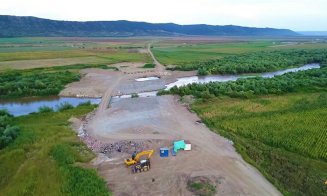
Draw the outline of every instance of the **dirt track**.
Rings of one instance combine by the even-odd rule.
[[[176,97],[168,96],[161,97],[154,97],[130,99],[123,99],[113,104],[111,108],[106,111],[89,122],[87,127],[88,133],[94,137],[106,142],[111,142],[123,140],[130,140],[143,141],[147,143],[147,148],[155,148],[155,153],[151,160],[152,166],[151,170],[147,172],[139,174],[132,174],[130,168],[126,168],[123,163],[123,159],[131,156],[123,153],[118,154],[111,159],[102,162],[98,160],[96,166],[101,175],[105,178],[115,195],[192,195],[186,188],[187,179],[198,176],[208,176],[216,179],[218,195],[281,195],[258,171],[244,161],[235,151],[230,142],[209,130],[205,125],[196,123],[198,117],[190,112],[178,102]],[[158,149],[163,146],[170,146],[174,139],[186,139],[191,141],[193,150],[187,152],[180,151],[176,157],[160,158]]]

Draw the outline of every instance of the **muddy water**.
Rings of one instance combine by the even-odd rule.
[[[55,96],[53,97],[40,98],[16,99],[18,100],[2,101],[0,103],[0,110],[5,109],[11,114],[15,116],[27,115],[27,114],[38,111],[39,107],[46,106],[50,107],[56,110],[60,104],[67,103],[72,104],[70,105],[76,106],[79,104],[84,103],[89,101],[93,104],[99,104],[101,100],[102,99],[96,98],[80,98],[60,97]]]

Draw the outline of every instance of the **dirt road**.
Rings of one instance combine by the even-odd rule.
[[[219,195],[281,195],[257,170],[245,162],[235,150],[231,143],[222,137],[210,131],[205,125],[195,123],[199,119],[195,114],[191,113],[179,103],[176,97],[168,96],[162,96],[160,97],[155,97],[128,99],[123,99],[112,104],[112,107],[90,121],[87,126],[87,132],[94,137],[107,142],[111,142],[125,140],[132,140],[146,142],[147,148],[151,148],[155,149],[155,153],[151,160],[151,170],[147,172],[139,174],[132,174],[130,168],[126,168],[123,163],[123,159],[131,155],[121,153],[109,160],[99,163],[98,161],[96,165],[100,174],[105,178],[115,195],[191,195],[186,186],[187,180],[193,177],[200,176],[205,176],[216,179],[216,184]],[[180,151],[176,157],[160,158],[158,149],[163,146],[170,146],[172,141],[177,139],[186,139],[191,141],[193,150],[188,152]]]

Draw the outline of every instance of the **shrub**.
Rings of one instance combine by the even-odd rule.
[[[42,106],[38,108],[39,113],[43,113],[54,112],[53,108],[46,106]]]
[[[59,106],[57,106],[58,111],[62,111],[74,108],[70,103],[66,102],[59,104]]]
[[[92,101],[88,101],[78,104],[78,106],[88,106],[92,105],[91,102]]]
[[[136,93],[132,93],[131,98],[136,98],[140,96]]]
[[[151,63],[148,63],[144,65],[143,68],[155,68],[155,64]]]
[[[21,129],[17,126],[11,124],[13,124],[12,121],[14,117],[4,110],[0,110],[0,149],[4,148],[16,139],[20,130]]]

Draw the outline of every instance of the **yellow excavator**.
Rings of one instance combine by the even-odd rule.
[[[151,150],[144,151],[137,153],[135,151],[130,159],[125,159],[125,161],[124,161],[127,166],[133,165],[137,163],[139,163],[141,157],[146,156],[147,154],[147,158],[145,159],[149,160],[152,155],[154,151],[153,149]]]

